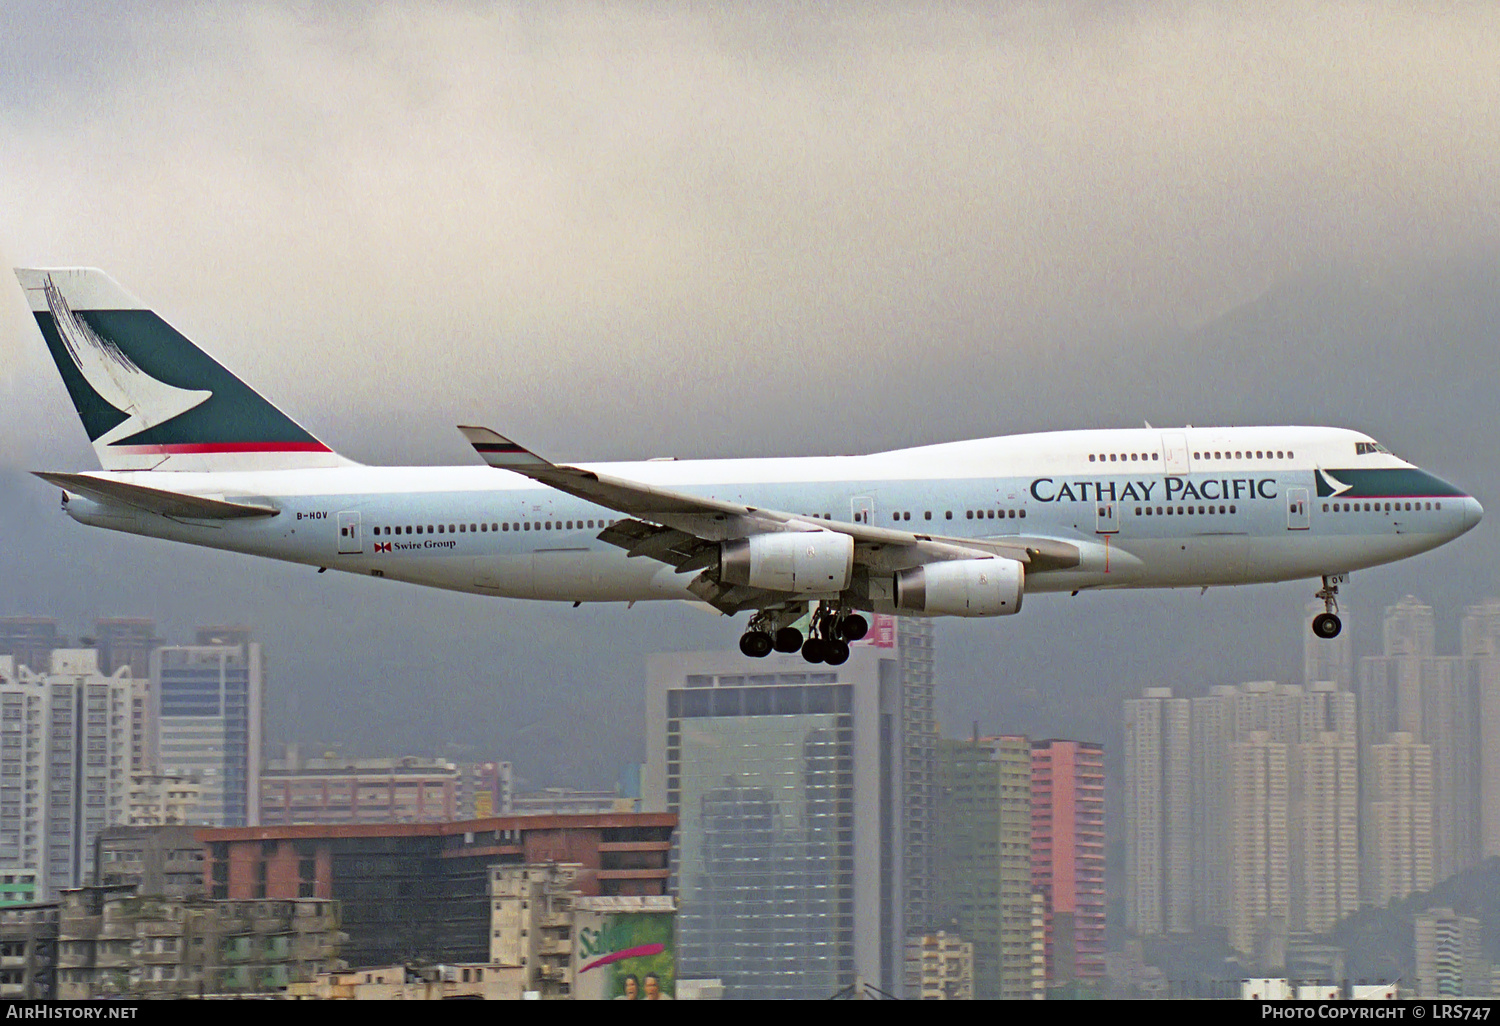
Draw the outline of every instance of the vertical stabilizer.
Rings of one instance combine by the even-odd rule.
[[[228,371],[99,270],[91,268],[16,269],[36,321],[104,470],[181,470],[204,471],[332,467],[349,463]]]

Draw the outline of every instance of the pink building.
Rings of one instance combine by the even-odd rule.
[[[1046,918],[1046,974],[1049,985],[1104,977],[1105,926],[1104,777],[1102,748],[1098,743],[1051,739],[1032,742],[1032,887],[1044,897]]]

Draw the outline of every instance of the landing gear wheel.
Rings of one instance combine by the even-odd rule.
[[[832,640],[825,643],[824,657],[823,661],[830,665],[840,665],[846,662],[850,655],[849,645],[843,641],[837,640]]]
[[[776,651],[784,653],[795,653],[803,646],[803,635],[797,628],[788,626],[775,631],[773,642]]]
[[[745,656],[753,658],[762,658],[771,652],[773,645],[771,636],[761,631],[748,631],[740,638],[740,649]]]
[[[859,641],[867,634],[869,627],[868,621],[863,616],[857,614],[850,614],[842,619],[839,626],[839,633],[843,640],[849,642]]]
[[[1337,637],[1341,631],[1341,620],[1335,613],[1323,613],[1316,616],[1312,622],[1312,631],[1318,637],[1325,640]]]
[[[803,658],[810,663],[816,663],[825,661],[828,643],[816,637],[806,639],[801,649]]]

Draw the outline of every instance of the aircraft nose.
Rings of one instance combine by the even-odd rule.
[[[1464,501],[1465,505],[1463,522],[1465,531],[1471,529],[1479,523],[1483,516],[1483,509],[1478,500],[1472,497],[1466,497]]]

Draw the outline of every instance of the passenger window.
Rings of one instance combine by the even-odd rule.
[[[1138,458],[1138,454],[1132,453],[1130,456],[1131,461],[1136,461]]]
[[[1089,454],[1089,458],[1088,456],[1090,462],[1095,462],[1096,458],[1094,454]]]
[[[924,511],[924,519],[930,521],[932,517],[931,511]]]
[[[502,523],[501,528],[502,531],[509,531],[509,522],[506,523]]]
[[[1200,458],[1200,454],[1198,452],[1194,452],[1192,457],[1196,460]]]
[[[1023,509],[1019,511],[1019,517],[1024,519],[1026,516],[1026,511]]]
[[[974,517],[974,510],[966,510],[966,519],[972,520]]]
[[[1012,518],[1012,519],[1016,517],[1016,510],[1008,510],[1008,518]]]
[[[893,521],[900,521],[900,512],[893,512]]]
[[[953,520],[953,515],[952,511],[947,511],[944,517],[948,520]]]
[[[910,520],[911,515],[909,511],[903,511],[903,520],[908,521]]]
[[[1141,507],[1135,507],[1134,511],[1135,515],[1139,516],[1143,513]]]

